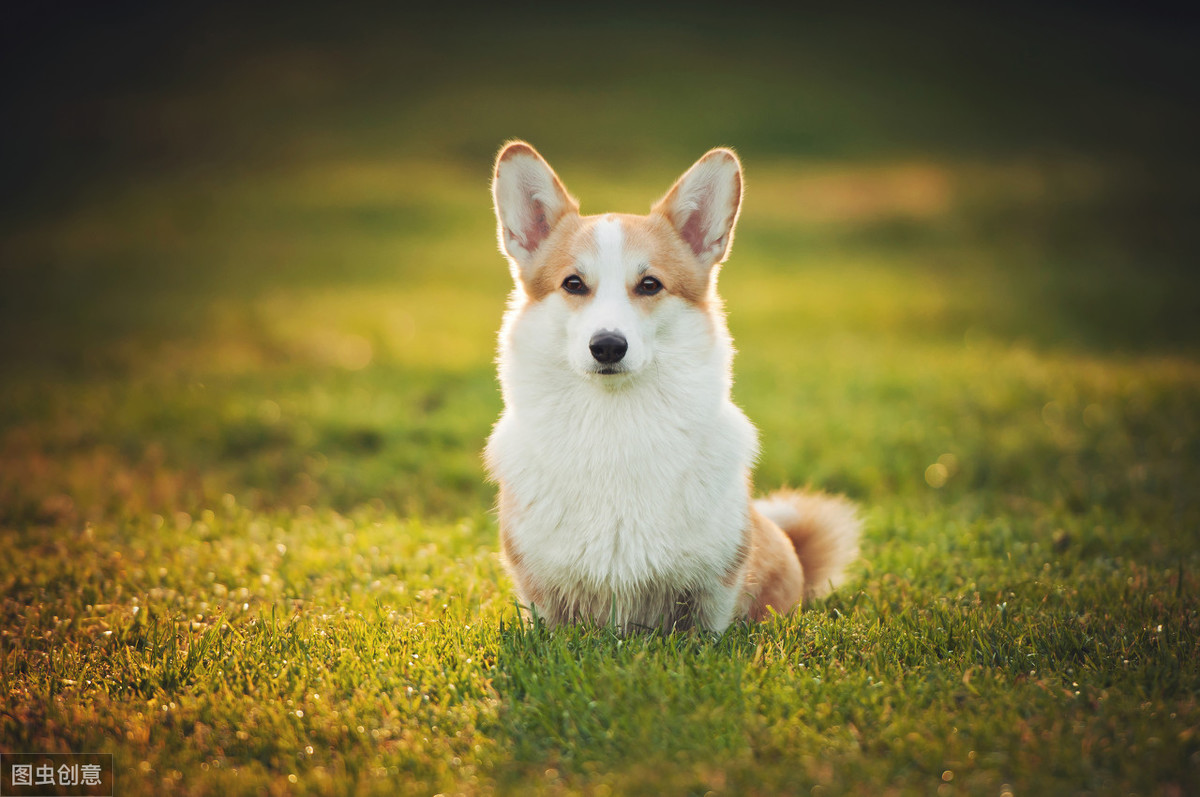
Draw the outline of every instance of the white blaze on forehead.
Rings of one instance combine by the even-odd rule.
[[[611,215],[607,215],[595,222],[594,233],[596,248],[596,262],[602,289],[610,286],[602,283],[615,283],[622,286],[624,282],[623,267],[623,256],[624,234],[620,220]]]

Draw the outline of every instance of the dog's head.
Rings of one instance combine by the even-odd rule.
[[[496,162],[493,193],[500,245],[525,302],[522,312],[537,314],[541,345],[566,347],[557,353],[580,375],[615,385],[651,366],[669,341],[677,348],[688,334],[713,335],[707,320],[716,309],[715,271],[728,255],[742,195],[742,179],[739,159],[729,149],[714,149],[696,162],[646,216],[619,214],[580,216],[578,204],[543,158],[526,142],[513,142],[501,149]]]

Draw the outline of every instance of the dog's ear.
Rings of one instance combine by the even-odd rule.
[[[530,267],[543,243],[564,216],[578,212],[578,203],[569,194],[553,170],[532,146],[522,141],[514,141],[507,144],[497,156],[492,187],[494,206],[498,222],[498,236],[501,249],[519,269],[518,277]]]
[[[742,174],[739,160],[732,150],[719,148],[708,152],[689,169],[651,210],[666,217],[704,267],[710,267],[725,260],[729,252],[742,197]]]

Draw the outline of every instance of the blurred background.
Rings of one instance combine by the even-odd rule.
[[[379,503],[398,512],[451,517],[482,515],[492,504],[478,452],[501,406],[490,360],[510,278],[496,247],[488,186],[493,153],[514,136],[538,146],[588,211],[643,212],[709,147],[734,146],[745,161],[747,193],[736,246],[720,282],[739,349],[737,397],[765,434],[760,485],[813,482],[880,505],[936,492],[981,506],[1032,501],[1076,507],[1144,502],[1147,489],[1176,511],[1197,459],[1198,115],[1197,26],[1163,7],[1112,3],[832,7],[783,15],[748,3],[656,10],[630,4],[427,6],[47,3],[6,10],[0,247],[0,513],[7,524],[59,523],[209,505],[227,493],[258,507]]]

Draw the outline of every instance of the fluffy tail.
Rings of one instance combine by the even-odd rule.
[[[846,498],[823,493],[783,489],[753,502],[757,510],[780,527],[791,540],[801,564],[804,577],[804,600],[825,595],[841,582],[846,567],[857,557],[861,524],[855,505]]]

